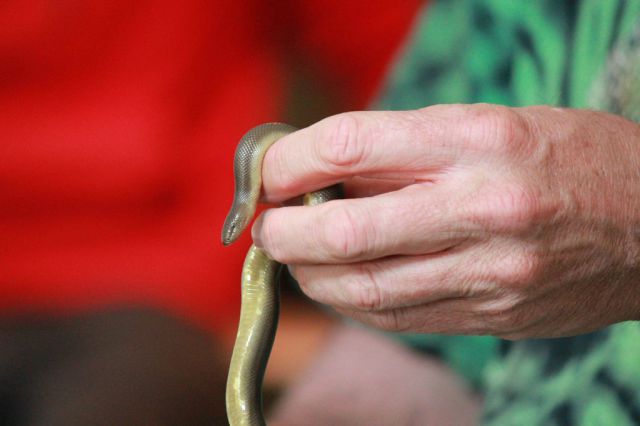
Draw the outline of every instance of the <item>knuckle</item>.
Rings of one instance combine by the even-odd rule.
[[[357,258],[367,251],[368,245],[368,239],[364,217],[358,217],[349,209],[342,207],[329,210],[324,216],[324,243],[328,256],[335,260]]]
[[[508,335],[521,328],[523,320],[520,310],[522,303],[521,299],[516,296],[509,296],[494,301],[484,308],[482,315],[486,328],[490,334],[501,335]]]
[[[528,130],[527,121],[518,113],[512,109],[504,106],[484,104],[479,104],[471,107],[468,112],[471,116],[471,122],[476,136],[475,140],[481,145],[479,148],[485,150],[489,150],[504,154],[509,154],[520,152],[528,138]]]
[[[397,332],[404,332],[410,330],[411,326],[404,309],[400,308],[381,312],[375,313],[370,322],[373,326],[384,331]]]
[[[523,252],[509,255],[502,264],[498,272],[500,281],[510,287],[525,287],[534,282],[539,278],[541,271],[541,261],[538,255],[535,253],[524,251]]]
[[[516,234],[530,231],[539,219],[543,218],[545,213],[541,194],[533,188],[523,184],[512,183],[510,184],[493,184],[478,192],[474,197],[468,212],[468,220],[489,231],[500,233],[512,233]]]
[[[327,127],[329,133],[326,139],[328,143],[321,146],[320,155],[321,159],[331,168],[337,171],[342,171],[362,162],[366,159],[370,147],[367,142],[367,138],[364,132],[364,125],[362,127],[356,114],[346,113],[337,115],[328,119],[331,121]]]
[[[348,302],[352,307],[360,311],[370,312],[379,310],[383,308],[385,298],[381,288],[372,272],[367,266],[362,265],[358,267],[359,272],[349,277],[345,286]]]
[[[503,188],[494,196],[493,203],[496,223],[498,227],[507,231],[525,231],[530,229],[534,224],[537,218],[540,205],[540,197],[535,191],[528,187],[523,185],[510,185],[512,186]]]

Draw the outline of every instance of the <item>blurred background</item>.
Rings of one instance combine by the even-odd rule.
[[[239,313],[240,271],[250,236],[225,249],[219,242],[220,229],[232,198],[232,160],[236,142],[250,128],[263,122],[284,121],[302,127],[336,112],[367,108],[409,31],[422,2],[414,0],[241,1],[227,0],[150,1],[98,0],[92,1],[4,0],[0,6],[0,425],[174,425],[224,424],[224,382]],[[282,319],[267,379],[267,394],[274,398],[308,363],[335,321],[291,289],[285,291]]]

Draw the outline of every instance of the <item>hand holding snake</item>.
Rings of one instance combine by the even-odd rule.
[[[490,334],[513,339],[575,335],[625,320],[640,318],[640,178],[640,125],[619,116],[595,111],[546,107],[509,108],[495,105],[439,105],[411,111],[345,113],[334,116],[278,140],[265,155],[263,167],[263,187],[266,199],[276,203],[302,193],[343,181],[347,198],[312,208],[289,207],[266,210],[253,227],[254,242],[276,260],[287,264],[303,290],[311,298],[334,307],[338,312],[378,328],[425,333]]]
[[[331,117],[307,128],[283,136],[264,153],[262,187],[267,201],[278,202],[343,181],[348,198],[310,208],[290,207],[266,210],[252,228],[254,243],[266,257],[288,265],[304,292],[311,298],[334,307],[340,313],[381,329],[429,333],[488,334],[509,338],[571,336],[624,320],[640,319],[640,288],[635,281],[640,269],[640,125],[617,116],[600,112],[544,107],[511,108],[489,105],[440,105],[413,111],[347,113]]]

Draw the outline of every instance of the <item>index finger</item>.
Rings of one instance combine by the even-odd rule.
[[[446,124],[442,112],[437,114],[437,106],[421,110],[411,111],[380,111],[344,113],[327,118],[311,126],[288,135],[276,142],[267,152],[264,159],[262,174],[265,197],[268,201],[277,202],[336,183],[357,175],[376,174],[392,175],[397,177],[410,176],[413,180],[428,179],[430,174],[450,164],[457,154],[448,143],[456,137]]]

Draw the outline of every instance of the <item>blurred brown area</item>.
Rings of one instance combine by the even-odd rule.
[[[0,319],[0,424],[56,426],[81,425],[199,425],[226,424],[223,392],[225,377],[219,373],[226,368],[224,351],[205,331],[161,311],[135,308],[120,308],[97,313],[52,317],[15,317]]]

